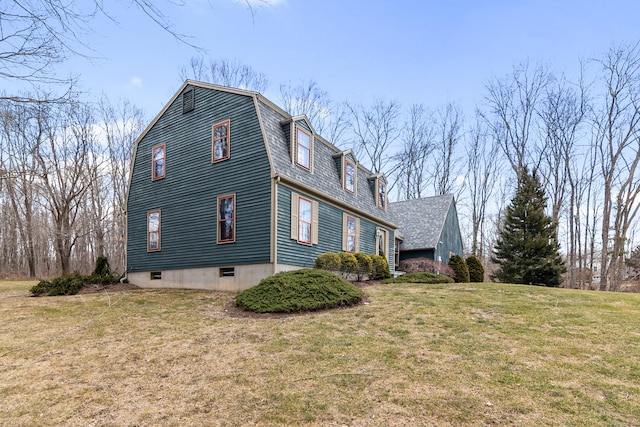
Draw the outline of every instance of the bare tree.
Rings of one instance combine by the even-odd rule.
[[[409,111],[409,117],[402,131],[402,151],[395,156],[395,160],[398,166],[396,179],[399,197],[407,200],[424,197],[428,180],[428,160],[434,148],[435,134],[435,129],[431,112],[423,104],[413,104]]]
[[[499,156],[500,148],[496,140],[486,127],[482,120],[478,117],[476,124],[470,131],[468,135],[468,142],[466,147],[467,161],[466,182],[471,201],[471,213],[472,235],[471,253],[479,258],[484,259],[485,226],[487,218],[487,211],[490,200],[494,193],[500,172],[501,160]]]
[[[550,72],[542,66],[537,66],[532,70],[527,62],[514,68],[512,74],[502,79],[493,79],[487,86],[488,94],[485,99],[489,110],[484,116],[487,124],[499,138],[499,142],[503,152],[516,175],[518,179],[524,167],[531,164],[534,170],[538,168],[544,147],[539,145],[533,137],[534,123],[537,117],[536,112],[541,98],[551,78]]]
[[[602,175],[604,180],[601,235],[602,242],[600,290],[618,290],[622,277],[626,234],[640,206],[635,200],[640,192],[640,180],[637,174],[637,169],[640,158],[640,54],[639,43],[612,48],[601,58],[596,60],[602,71],[601,82],[603,86],[600,96],[600,105],[594,112],[592,120],[595,134],[595,141],[599,151]]]
[[[224,86],[245,89],[261,93],[265,91],[269,85],[268,79],[265,74],[256,71],[251,67],[242,63],[236,59],[232,60],[226,59],[206,59],[202,56],[196,56],[191,59],[188,66],[183,66],[180,71],[180,77],[182,80],[191,79],[207,82]]]
[[[92,23],[97,16],[105,16],[116,24],[117,1],[108,5],[101,0],[82,2],[59,0],[5,0],[0,3],[0,78],[17,80],[33,84],[46,84],[51,90],[53,85],[60,85],[64,88],[63,95],[53,96],[47,101],[59,101],[69,94],[73,83],[73,78],[60,78],[55,67],[72,56],[90,56],[93,52],[91,48],[85,41],[87,34],[94,33]],[[160,2],[149,0],[132,0],[131,4],[135,5],[140,12],[173,37],[187,45],[196,48],[185,35],[176,31],[170,22],[168,9],[182,6],[182,2],[167,0]],[[0,97],[16,101],[29,102],[35,99],[4,93]]]
[[[106,146],[108,162],[106,166],[106,171],[111,187],[107,200],[111,199],[110,216],[110,223],[108,227],[109,257],[112,267],[117,271],[123,271],[125,267],[126,243],[126,202],[129,179],[130,167],[135,140],[144,128],[144,114],[140,109],[126,101],[121,101],[115,105],[103,96],[99,104],[99,128],[104,139],[102,143]]]
[[[73,248],[80,236],[75,227],[82,199],[89,185],[86,175],[89,141],[92,137],[90,111],[75,101],[59,107],[41,104],[36,116],[40,127],[43,129],[43,136],[36,147],[34,153],[42,178],[42,190],[45,195],[47,207],[51,214],[53,225],[53,241],[60,269],[63,274],[71,271],[70,261]]]
[[[463,117],[461,108],[457,105],[453,103],[449,103],[438,110],[436,125],[438,129],[433,159],[433,169],[432,176],[435,194],[439,195],[450,194],[454,192],[455,186],[455,181],[463,172],[457,157],[457,148],[462,136]]]
[[[578,132],[586,113],[587,107],[585,89],[581,79],[578,85],[571,85],[564,77],[553,84],[549,84],[544,98],[541,103],[540,116],[544,125],[547,151],[542,159],[546,166],[545,183],[551,202],[551,216],[555,229],[559,228],[561,209],[566,206],[566,199],[568,191],[568,221],[567,225],[568,237],[568,283],[573,289],[576,285],[576,217],[577,186],[576,177],[577,173],[575,161],[578,155],[576,151],[576,143],[579,136]]]
[[[36,145],[42,136],[42,131],[33,120],[33,107],[27,104],[20,104],[4,100],[1,107],[2,115],[2,135],[0,139],[0,184],[4,184],[4,188],[8,197],[8,207],[13,213],[12,219],[6,218],[7,224],[14,226],[19,236],[14,242],[6,241],[2,242],[3,246],[20,248],[17,252],[22,253],[27,261],[28,271],[28,276],[32,278],[36,277],[36,243],[34,219],[38,211],[37,203],[39,198],[37,189],[38,169],[33,152]]]
[[[392,165],[394,143],[399,139],[400,131],[398,125],[400,113],[400,105],[394,101],[377,100],[372,106],[368,107],[349,103],[345,104],[348,117],[352,144],[359,159],[363,158],[374,173],[384,173],[389,177],[393,172],[396,165]]]
[[[342,137],[347,125],[344,109],[342,105],[334,105],[331,100],[328,93],[320,88],[314,80],[310,79],[308,80],[302,80],[296,85],[289,83],[280,85],[280,99],[283,107],[286,111],[295,116],[304,115],[309,119],[316,132],[320,135],[326,137],[329,141],[335,145],[340,145],[342,141]]]

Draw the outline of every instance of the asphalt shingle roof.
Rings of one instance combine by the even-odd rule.
[[[454,195],[444,195],[390,203],[389,208],[392,220],[399,228],[404,239],[401,246],[402,250],[423,249],[429,249],[436,248],[440,238],[449,209],[454,202]]]

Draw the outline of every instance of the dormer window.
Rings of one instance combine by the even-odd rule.
[[[300,166],[306,169],[310,170],[311,166],[312,138],[310,134],[309,134],[299,127],[296,127],[296,163]]]
[[[378,180],[378,184],[377,185],[378,189],[377,194],[377,202],[378,208],[385,210],[386,210],[387,200],[386,188],[386,184],[381,180]]]
[[[344,185],[346,190],[352,193],[356,192],[355,191],[356,171],[355,164],[346,159],[345,164],[345,180]]]

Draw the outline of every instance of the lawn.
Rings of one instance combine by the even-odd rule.
[[[287,425],[410,426],[425,425],[628,426],[640,424],[640,294],[605,293],[497,284],[455,284],[439,285],[397,284],[366,287],[367,305],[309,314],[259,318],[232,318],[224,308],[234,295],[214,292],[181,290],[141,290],[60,297],[31,298],[27,290],[34,282],[0,282],[0,425],[197,425]]]

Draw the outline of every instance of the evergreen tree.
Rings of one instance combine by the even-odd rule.
[[[475,256],[471,254],[465,261],[469,271],[470,282],[477,282],[479,283],[484,281],[484,268],[481,263],[479,259]]]
[[[505,221],[493,252],[492,261],[500,265],[499,269],[492,275],[492,279],[497,279],[502,282],[509,283],[552,286],[556,287],[562,284],[562,275],[566,270],[564,263],[558,251],[559,247],[556,232],[550,217],[545,214],[546,199],[544,191],[535,172],[531,175],[525,167],[520,177],[517,193],[507,209]]]
[[[450,257],[449,265],[453,270],[455,274],[454,281],[460,283],[467,283],[470,281],[469,270],[463,258],[455,254]]]

